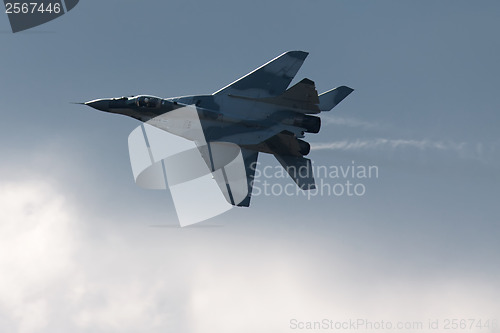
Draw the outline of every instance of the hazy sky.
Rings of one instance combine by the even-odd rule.
[[[500,3],[496,1],[152,1],[83,1],[69,13],[45,25],[12,35],[6,15],[0,15],[0,86],[2,93],[0,207],[0,332],[311,332],[292,328],[291,321],[350,320],[365,319],[375,322],[422,322],[427,333],[429,320],[438,320],[441,331],[450,319],[500,320],[500,230],[499,187],[500,158],[499,116]],[[250,209],[238,208],[191,228],[179,228],[169,192],[142,190],[135,185],[129,163],[127,136],[139,123],[130,118],[104,113],[71,102],[144,93],[163,97],[211,93],[289,49],[311,52],[294,82],[306,77],[314,80],[320,92],[345,84],[356,90],[331,112],[323,114],[322,131],[305,137],[315,147],[309,157],[322,166],[378,166],[378,178],[354,180],[367,188],[364,196],[254,196]],[[261,165],[279,165],[271,156],[260,156]],[[499,332],[491,328],[474,328],[472,332]],[[276,183],[287,184],[291,179],[275,179]]]

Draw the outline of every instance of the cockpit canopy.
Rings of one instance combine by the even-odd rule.
[[[137,96],[135,100],[136,105],[139,107],[155,108],[159,108],[161,105],[161,99],[156,97],[150,96]]]

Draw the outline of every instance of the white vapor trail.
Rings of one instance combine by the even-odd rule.
[[[421,140],[395,139],[378,138],[370,140],[362,140],[358,139],[354,141],[343,140],[326,143],[312,143],[311,150],[352,150],[375,149],[389,148],[393,149],[411,147],[421,150],[431,149],[442,150],[451,150],[459,152],[464,150],[466,146],[465,142],[458,143],[449,141],[433,141],[425,139]]]
[[[316,143],[311,143],[311,150],[326,150],[349,151],[376,150],[416,149],[422,151],[432,151],[451,152],[457,154],[460,158],[475,159],[485,162],[496,156],[498,149],[498,144],[493,144],[487,147],[482,143],[473,143],[424,139],[419,140],[411,139],[399,139],[376,138],[372,139],[340,140],[339,141]]]
[[[380,125],[376,123],[372,123],[360,120],[353,118],[349,118],[333,116],[325,116],[321,118],[323,125],[335,125],[353,127],[360,127],[366,129],[372,129],[381,127]]]

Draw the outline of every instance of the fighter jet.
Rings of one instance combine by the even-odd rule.
[[[116,98],[92,100],[83,104],[101,111],[126,115],[161,129],[195,142],[202,157],[227,201],[234,206],[249,207],[251,197],[256,165],[259,153],[273,154],[301,190],[310,190],[316,188],[310,159],[304,157],[310,153],[310,144],[304,140],[306,133],[314,134],[320,132],[321,120],[317,115],[324,111],[330,111],[354,90],[346,86],[341,86],[318,95],[314,82],[306,78],[291,87],[288,87],[309,54],[302,51],[288,51],[210,95],[196,95],[167,98],[144,95]],[[243,162],[241,166],[246,177],[243,193],[240,189],[237,194],[235,180],[231,178],[217,160],[216,151],[220,152],[230,146],[239,148]],[[194,110],[195,117],[201,126],[200,134],[191,132],[193,112],[188,110]],[[173,121],[170,116],[176,114]]]

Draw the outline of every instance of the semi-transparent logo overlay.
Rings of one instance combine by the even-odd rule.
[[[130,133],[128,142],[131,166],[136,184],[147,189],[170,189],[178,219],[182,227],[204,221],[223,213],[234,207],[227,200],[228,184],[234,202],[239,203],[247,197],[249,190],[245,166],[241,151],[238,145],[226,142],[206,142],[201,123],[195,106],[187,106],[161,115],[146,122]],[[252,181],[253,188],[252,197],[263,196],[303,196],[308,199],[318,196],[339,197],[360,197],[366,195],[368,181],[379,178],[379,168],[374,165],[358,165],[353,160],[350,164],[335,166],[313,165],[312,170],[316,179],[316,188],[305,191],[300,189],[289,177],[287,171],[280,166],[262,165],[258,162],[249,165],[255,172],[255,177]],[[311,171],[298,169],[297,174]]]

